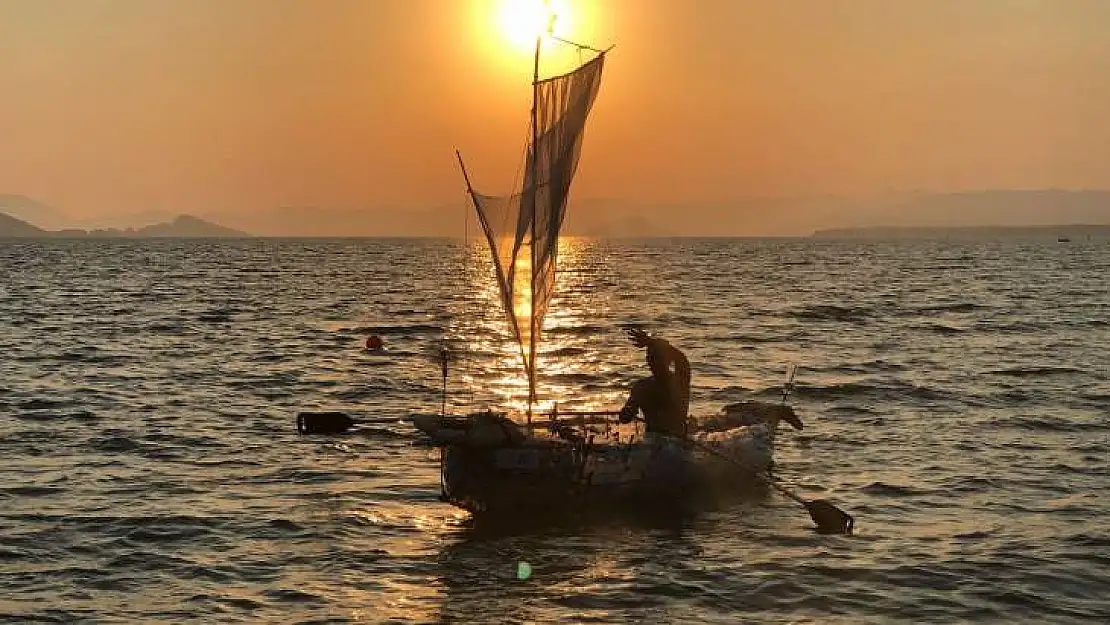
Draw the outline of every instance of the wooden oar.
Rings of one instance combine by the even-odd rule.
[[[781,484],[767,473],[722,452],[692,439],[681,437],[673,437],[682,442],[733,464],[753,473],[757,477],[792,500],[804,506],[817,526],[817,532],[824,534],[851,534],[854,526],[854,518],[828,501],[823,499],[808,501]],[[643,421],[642,416],[635,419]]]
[[[755,468],[733,457],[694,440],[685,439],[685,443],[754,473],[760,479],[784,495],[805,507],[817,527],[818,532],[824,534],[851,534],[854,526],[854,518],[828,501],[823,499],[808,501],[784,486],[764,471]]]
[[[318,411],[316,412],[302,412],[298,413],[296,422],[298,431],[303,434],[340,434],[345,433],[352,427],[356,425],[394,425],[404,420],[397,418],[389,418],[362,420],[356,420],[345,413],[337,411]]]

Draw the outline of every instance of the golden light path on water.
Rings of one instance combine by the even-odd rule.
[[[576,381],[585,375],[604,377],[615,372],[616,367],[591,356],[589,329],[607,310],[605,302],[591,302],[584,296],[590,290],[592,277],[583,270],[584,252],[589,246],[588,240],[563,236],[559,242],[555,293],[549,304],[538,342],[537,361],[537,403],[532,407],[535,413],[548,412],[556,406],[590,410],[612,407],[619,398],[619,393],[605,392],[586,395]],[[524,338],[523,350],[512,338],[512,332],[484,241],[473,241],[467,254],[479,270],[467,272],[469,288],[481,295],[482,320],[477,332],[469,336],[468,350],[494,353],[493,370],[501,374],[492,380],[479,381],[472,372],[463,373],[461,378],[465,389],[476,383],[485,383],[497,398],[495,407],[522,414],[528,410],[528,383],[523,361],[529,351],[527,336],[531,306],[530,290],[527,286],[531,271],[530,252],[522,250],[515,276],[517,283],[514,300],[514,310]]]

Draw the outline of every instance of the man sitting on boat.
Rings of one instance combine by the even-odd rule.
[[[689,391],[691,375],[689,362],[682,352],[663,339],[650,336],[640,328],[629,329],[629,338],[636,347],[646,347],[646,359],[652,375],[636,382],[632,387],[628,400],[620,412],[619,422],[627,423],[635,419],[638,412],[643,412],[647,432],[674,436],[685,437],[687,429],[687,417],[689,405]]]

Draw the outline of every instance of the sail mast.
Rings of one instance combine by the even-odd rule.
[[[536,272],[537,268],[536,239],[536,207],[539,189],[538,178],[538,128],[537,117],[539,78],[539,64],[542,39],[542,35],[537,35],[536,41],[534,63],[532,116],[532,163],[531,167],[532,191],[531,241],[530,250],[531,257],[530,284],[530,315],[528,379],[529,386],[527,416],[527,423],[531,425],[533,406],[536,396],[536,373],[535,369],[537,324],[536,319]]]
[[[541,80],[539,63],[545,34],[540,34],[536,41],[533,72],[533,97],[525,182],[518,192],[504,196],[491,196],[476,192],[459,157],[459,163],[491,253],[503,307],[520,349],[528,380],[527,418],[530,427],[537,400],[538,345],[544,318],[554,292],[557,251],[571,181],[574,175],[587,116],[599,89],[605,51],[599,52],[596,58],[567,73]],[[524,258],[526,245],[531,262],[527,270]],[[552,14],[546,34],[552,37]],[[531,300],[522,308],[524,296]]]

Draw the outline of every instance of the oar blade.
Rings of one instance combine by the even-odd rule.
[[[354,420],[343,412],[330,411],[328,412],[300,412],[297,417],[297,427],[299,432],[303,434],[339,434],[347,432],[354,424]]]
[[[854,525],[854,518],[828,501],[822,499],[803,502],[806,508],[817,527],[817,532],[823,534],[838,534],[851,535]]]

